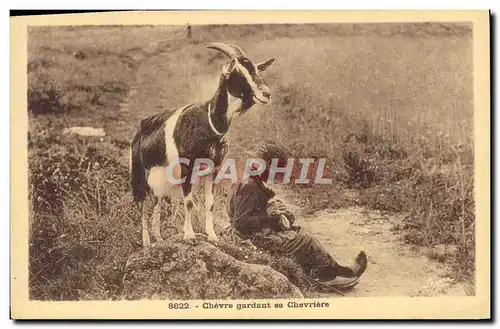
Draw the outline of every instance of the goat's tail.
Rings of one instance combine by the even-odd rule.
[[[142,161],[141,150],[141,137],[140,132],[137,132],[134,137],[130,147],[129,169],[130,175],[130,183],[134,202],[140,202],[145,200],[147,195],[147,190],[148,188],[146,178],[146,171]]]

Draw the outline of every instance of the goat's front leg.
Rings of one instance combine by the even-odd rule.
[[[184,235],[184,241],[194,241],[196,237],[193,229],[192,222],[192,210],[194,206],[193,199],[193,193],[194,187],[188,183],[183,185],[184,205],[184,216],[185,214],[184,223],[184,229],[183,227]]]
[[[214,229],[214,217],[213,219],[215,201],[214,194],[214,188],[213,175],[209,175],[205,177],[205,232],[208,237],[208,241],[216,242],[219,240],[216,235]]]
[[[213,175],[210,174],[206,176],[204,180],[205,202],[206,219],[205,226],[205,231],[208,237],[208,240],[212,242],[217,242],[218,239],[214,231],[213,217],[214,203],[214,192]]]

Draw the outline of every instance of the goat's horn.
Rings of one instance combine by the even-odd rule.
[[[231,59],[237,57],[237,53],[235,49],[228,45],[223,43],[212,43],[208,45],[207,48],[217,50],[224,54]]]
[[[247,57],[243,50],[238,46],[233,44],[230,44],[230,47],[234,49],[236,54],[239,56],[237,57]]]

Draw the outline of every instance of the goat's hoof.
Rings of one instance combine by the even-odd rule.
[[[198,241],[196,239],[192,238],[193,239],[184,239],[184,243],[188,244],[189,245],[195,246],[198,245]]]
[[[217,245],[219,241],[218,237],[214,235],[208,235],[207,238],[209,242],[215,245]]]
[[[184,236],[183,241],[188,244],[193,245],[197,244],[196,243],[196,236],[193,234],[187,234],[185,235]]]

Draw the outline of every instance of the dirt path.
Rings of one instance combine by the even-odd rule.
[[[472,292],[472,288],[460,283],[454,283],[446,274],[450,272],[446,265],[429,259],[421,249],[404,244],[397,233],[393,232],[392,228],[402,220],[394,215],[386,215],[359,207],[354,207],[336,210],[321,211],[311,215],[300,215],[304,212],[296,206],[288,204],[291,209],[298,214],[303,228],[319,239],[326,249],[334,255],[339,262],[346,265],[352,263],[358,251],[363,250],[368,254],[368,267],[359,284],[348,296],[465,296]],[[286,204],[286,192],[279,189],[278,193],[283,196]]]

